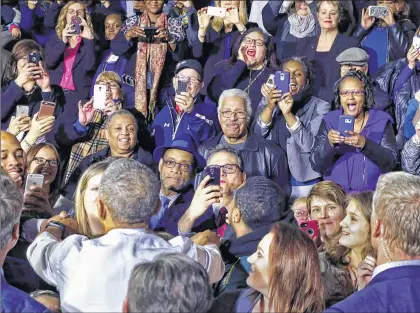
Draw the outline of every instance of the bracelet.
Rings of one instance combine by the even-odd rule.
[[[53,221],[48,222],[45,228],[46,229],[51,226],[52,227],[60,228],[60,229],[62,232],[62,234],[60,239],[62,239],[64,238],[65,228],[66,230],[66,225],[63,224],[63,223],[56,221],[53,220]]]
[[[30,148],[34,147],[33,146],[33,144],[30,144],[26,139],[25,137],[22,141],[22,143],[24,143]]]

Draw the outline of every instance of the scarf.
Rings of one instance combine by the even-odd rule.
[[[136,63],[135,83],[135,106],[137,110],[143,114],[147,121],[151,121],[154,119],[155,107],[157,95],[158,85],[163,69],[166,57],[168,46],[166,42],[162,43],[155,43],[139,42],[138,47]],[[156,22],[155,26],[158,28],[167,28],[167,17],[165,13],[162,13]],[[147,74],[148,70],[154,74],[153,84],[148,100],[148,92],[146,84]],[[143,14],[139,19],[141,27],[150,26],[150,22],[148,18],[147,14]]]
[[[312,13],[308,16],[299,16],[296,14],[292,14],[288,16],[288,20],[290,24],[290,34],[298,38],[304,38],[310,35],[315,29],[315,20],[312,14]]]
[[[87,139],[81,142],[74,144],[71,150],[70,156],[66,171],[64,177],[64,184],[66,184],[70,178],[73,173],[84,158],[101,150],[108,146],[108,142],[105,135],[106,127],[107,115],[100,110],[96,110],[93,115],[91,122],[89,124],[89,128],[87,136]]]

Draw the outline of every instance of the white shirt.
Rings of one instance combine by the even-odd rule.
[[[409,260],[407,261],[399,261],[382,264],[376,267],[373,271],[372,275],[372,279],[379,274],[387,270],[394,268],[405,266],[420,266],[420,260]]]
[[[183,253],[200,263],[208,272],[211,283],[219,281],[224,273],[224,265],[219,251],[215,245],[203,246],[197,246],[189,238],[176,237],[169,241],[163,239],[142,229],[114,229],[107,234],[97,239],[90,239],[81,235],[73,235],[60,242],[51,233],[45,232],[37,237],[27,250],[27,257],[31,265],[39,276],[52,285],[56,286],[60,294],[61,305],[63,312],[121,312],[123,301],[127,294],[127,288],[132,269],[136,264],[152,260],[158,255],[162,253],[178,252]]]

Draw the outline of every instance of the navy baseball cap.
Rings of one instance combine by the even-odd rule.
[[[197,60],[191,59],[186,59],[188,60],[184,60],[178,63],[175,70],[175,74],[177,74],[182,70],[188,68],[190,68],[194,70],[200,75],[201,79],[203,78],[203,69],[201,65]]]

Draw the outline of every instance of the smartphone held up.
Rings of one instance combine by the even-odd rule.
[[[25,187],[25,194],[29,191],[30,187],[35,186],[42,188],[44,180],[44,175],[40,174],[28,174],[27,177]]]

